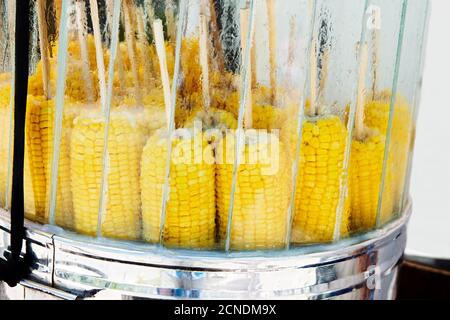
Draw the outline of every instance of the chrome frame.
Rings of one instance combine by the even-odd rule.
[[[21,283],[24,292],[38,292],[42,295],[62,299],[119,299],[142,298],[175,299],[394,299],[396,295],[396,282],[398,270],[406,244],[406,228],[411,212],[411,204],[401,217],[381,229],[333,244],[310,246],[279,251],[234,253],[173,250],[145,244],[92,238],[74,234],[53,226],[43,226],[27,221],[26,245],[32,254],[34,263],[30,277]],[[0,210],[0,257],[7,250],[9,243],[9,214]],[[4,285],[4,291],[12,290]]]

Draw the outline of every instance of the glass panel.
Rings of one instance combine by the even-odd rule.
[[[406,20],[405,25],[405,32],[399,76],[398,89],[399,96],[397,103],[400,107],[395,110],[393,130],[393,145],[391,145],[391,150],[396,149],[398,162],[395,170],[399,172],[398,191],[395,204],[398,214],[402,213],[409,201],[409,186],[414,147],[415,139],[416,125],[421,94],[422,76],[425,61],[424,56],[426,45],[426,40],[427,26],[431,4],[427,1],[413,0],[409,0]],[[402,110],[407,107],[408,109],[408,115],[402,115]],[[402,125],[398,120],[401,116],[406,123]],[[399,134],[399,130],[405,130],[405,134]]]
[[[228,134],[216,150],[217,175],[216,190],[218,199],[219,235],[221,247],[233,250],[256,250],[279,249],[286,247],[289,242],[290,230],[293,213],[289,208],[292,203],[292,173],[294,155],[296,150],[297,118],[302,90],[305,84],[303,59],[307,54],[308,42],[301,39],[310,39],[311,22],[307,19],[303,19],[309,9],[306,1],[291,1],[286,7],[284,2],[276,1],[255,0],[253,6],[254,19],[253,27],[245,16],[245,11],[239,10],[242,60],[240,92],[247,91],[248,99],[244,105],[229,99],[227,107],[236,117],[243,111],[243,127],[245,131],[236,135]],[[237,167],[234,166],[236,145],[235,141],[241,141],[239,148],[241,152]],[[248,73],[248,90],[243,85],[243,76]],[[248,36],[252,38],[251,46],[247,46]],[[233,173],[237,174],[234,181]],[[245,53],[249,55],[246,61]],[[230,211],[230,201],[233,205]]]
[[[110,122],[108,135],[107,158],[105,163],[107,172],[103,187],[105,194],[105,206],[102,221],[103,236],[131,240],[144,239],[153,243],[158,243],[160,238],[159,228],[165,176],[165,172],[162,167],[147,169],[146,165],[151,158],[161,164],[163,154],[150,149],[154,147],[146,142],[157,130],[167,126],[167,119],[165,107],[166,98],[170,100],[170,80],[173,76],[175,42],[178,2],[166,1],[122,1],[120,20],[112,20],[111,31],[112,46],[118,45],[118,51],[115,57],[115,65],[109,72],[115,79],[108,95],[112,95]],[[158,21],[162,27],[165,41],[160,45],[165,59],[164,68],[160,67],[158,51],[155,42],[155,25]],[[158,181],[153,184],[146,179],[156,173]],[[168,82],[167,86],[162,86],[162,78]],[[164,138],[162,146],[167,146],[167,142]],[[118,38],[118,29],[122,35]],[[160,75],[162,68],[164,76]],[[110,60],[114,59],[111,53]]]
[[[306,104],[301,141],[301,146],[297,182],[294,223],[292,233],[292,241],[296,244],[328,242],[347,236],[350,230],[350,209],[349,205],[347,173],[351,132],[347,131],[346,108],[355,104],[355,96],[359,67],[357,61],[357,45],[360,40],[365,22],[365,1],[317,1],[316,20],[314,28],[310,58],[306,60],[309,65],[309,98]]]
[[[354,115],[355,127],[351,154],[350,175],[350,186],[351,214],[350,223],[352,232],[358,232],[367,231],[376,227],[379,219],[385,220],[391,218],[394,212],[395,184],[397,179],[393,159],[386,159],[386,145],[391,141],[387,131],[390,112],[390,98],[396,86],[397,78],[395,67],[399,60],[398,54],[400,49],[399,42],[402,36],[401,29],[404,22],[403,1],[394,2],[374,0],[369,2],[367,13],[367,30],[363,43],[363,55],[360,59],[364,71],[358,84],[358,101]]]
[[[237,1],[227,1],[227,11],[209,1],[180,1],[179,26],[183,26],[177,47],[180,52],[180,73],[177,79],[175,114],[176,131],[168,134],[167,125],[150,137],[144,149],[142,165],[142,193],[144,237],[147,241],[154,242],[162,241],[165,246],[172,247],[202,249],[211,249],[216,247],[216,224],[220,219],[220,213],[225,205],[219,192],[217,196],[219,216],[216,220],[216,169],[214,157],[215,144],[220,143],[222,133],[229,129],[237,129],[237,117],[228,109],[234,107],[239,100],[238,87],[234,82],[240,66],[239,51],[235,46],[240,44],[233,37],[238,36],[236,23]],[[168,168],[170,172],[170,182],[167,186],[166,193],[160,193],[164,184]],[[165,97],[166,110],[170,108],[171,100]],[[162,85],[165,90],[169,85],[162,76]],[[167,147],[167,136],[172,136],[169,151]],[[186,17],[181,12],[182,8],[186,8]],[[161,211],[161,194],[163,198],[163,206]],[[170,153],[170,167],[167,160]],[[161,35],[159,42],[164,42]],[[165,227],[160,230],[160,223]],[[165,68],[163,62],[159,66]],[[161,45],[156,41],[155,46]]]
[[[10,195],[12,168],[12,145],[13,139],[12,135],[13,127],[13,97],[14,63],[14,39],[15,17],[15,4],[11,1],[1,1],[0,4],[0,129],[0,208],[4,208],[8,209],[10,206]]]
[[[271,250],[300,245],[332,242],[356,233],[372,229],[390,220],[401,208],[406,196],[423,61],[422,54],[428,1],[384,0],[301,0],[233,0],[219,1],[197,0],[114,0],[54,1],[34,0],[28,109],[26,123],[25,184],[25,206],[27,217],[38,222],[54,224],[81,234],[125,240],[137,240],[173,248],[232,250]],[[9,23],[0,33],[2,67],[0,77],[0,119],[2,127],[11,129],[11,43]],[[0,206],[5,207],[10,166],[3,166],[0,172]],[[1,162],[11,159],[9,130],[1,130]],[[7,18],[10,8],[2,1],[0,13]]]
[[[52,67],[54,65],[53,50],[57,22],[54,5],[48,1],[37,0],[32,2],[33,8],[32,13],[31,34],[30,71],[27,107],[25,137],[24,188],[25,202],[25,214],[28,219],[40,222],[48,222],[48,206],[50,162],[52,143],[52,121],[54,105],[52,98],[56,77],[56,73]]]

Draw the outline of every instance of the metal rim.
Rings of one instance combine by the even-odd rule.
[[[285,262],[302,256],[327,255],[334,256],[341,251],[355,250],[370,246],[381,238],[387,237],[395,232],[409,221],[412,210],[411,202],[410,201],[401,217],[391,222],[382,228],[365,233],[352,238],[344,239],[336,243],[328,244],[309,245],[301,247],[293,247],[288,250],[277,250],[237,252],[203,251],[167,248],[145,243],[121,241],[103,238],[96,238],[73,233],[54,226],[37,224],[27,220],[25,224],[28,236],[33,237],[30,233],[45,237],[77,247],[86,247],[101,250],[141,255],[142,254],[159,256],[168,259],[174,259],[178,262],[180,259],[192,261],[205,260],[209,259],[215,262],[225,258],[229,263],[231,258],[241,261],[246,259],[250,260],[272,258]],[[0,209],[0,225],[9,230],[9,219],[8,214],[4,210]]]

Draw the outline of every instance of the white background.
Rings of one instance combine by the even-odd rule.
[[[432,10],[430,24],[421,108],[418,126],[412,185],[412,194],[414,205],[414,212],[410,227],[407,253],[450,258],[450,78],[450,0],[432,0]]]

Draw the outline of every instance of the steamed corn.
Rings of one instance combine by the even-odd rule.
[[[389,188],[393,195],[394,209],[398,210],[398,206],[403,192],[405,180],[411,139],[412,115],[406,102],[400,96],[394,108],[392,133],[391,137],[389,155],[389,168],[393,175]],[[387,134],[390,111],[390,105],[388,97],[383,98],[385,99],[373,101],[367,104],[365,111],[365,123],[368,127],[378,129],[382,134]]]
[[[54,124],[55,108],[53,100],[47,100],[43,97],[35,97],[29,96],[26,123],[25,171],[24,178],[25,200],[25,211],[29,219],[35,220],[41,222],[48,222],[49,216],[49,209],[48,205],[50,200],[53,153],[54,133],[53,128]],[[60,145],[58,175],[57,194],[55,211],[56,223],[61,226],[69,229],[73,228],[72,201],[70,185],[70,162],[69,155],[70,133],[71,126],[74,116],[73,111],[66,111],[63,116],[63,127]]]
[[[269,249],[280,248],[285,245],[285,238],[289,196],[289,188],[286,182],[289,178],[289,167],[287,158],[277,136],[260,132],[258,141],[251,137],[247,137],[241,160],[235,194],[233,214],[231,224],[231,248],[237,250]],[[222,243],[227,239],[228,216],[230,205],[235,145],[234,138],[229,135],[220,142],[216,150],[217,172],[216,182],[219,231],[219,238]]]
[[[295,211],[292,235],[294,243],[315,242],[325,242],[332,241],[336,224],[337,210],[343,210],[341,233],[343,235],[348,234],[349,222],[349,204],[347,199],[343,208],[339,208],[340,199],[342,190],[343,164],[345,154],[346,138],[347,132],[345,126],[337,116],[328,116],[309,120],[304,123],[297,186],[295,198]]]
[[[41,116],[42,112],[49,102],[42,97],[37,97],[29,96],[26,115],[25,144],[24,175],[25,213],[28,218],[34,220],[41,222],[45,222],[45,218],[47,207],[47,181],[45,171],[46,165],[43,147],[49,137],[44,135],[41,131]]]
[[[63,114],[62,130],[59,148],[59,158],[58,177],[55,212],[55,221],[58,226],[69,229],[74,229],[72,195],[70,184],[70,141],[72,126],[78,107],[74,106],[67,106]],[[52,183],[51,178],[52,174],[52,170],[54,134],[55,109],[52,101],[49,101],[41,108],[40,127],[41,136],[46,138],[42,140],[42,150],[45,168],[47,195],[47,200],[50,199],[50,195]],[[48,220],[49,211],[46,210],[45,220]]]
[[[368,130],[367,135],[363,141],[355,139],[352,145],[350,171],[350,180],[351,218],[351,230],[355,232],[366,231],[375,227],[379,205],[379,193],[383,191],[383,195],[381,209],[381,218],[384,222],[392,213],[393,209],[393,197],[390,186],[392,182],[392,176],[390,168],[386,168],[387,172],[386,186],[385,190],[381,190],[381,181],[383,169],[385,146],[385,137],[376,130]]]
[[[128,112],[113,112],[109,128],[107,159],[103,159],[105,126],[103,117],[98,112],[85,110],[80,116],[75,119],[72,134],[70,150],[71,170],[71,183],[73,198],[75,228],[78,232],[89,235],[95,235],[97,231],[97,226],[101,197],[102,173],[104,169],[106,176],[104,190],[106,198],[104,202],[104,211],[100,213],[101,232],[103,236],[121,239],[134,240],[139,238],[140,232],[140,186],[139,179],[140,169],[139,162],[142,152],[143,136],[132,114]]]
[[[213,152],[207,141],[199,135],[198,137],[186,137],[178,136],[173,138],[173,150],[171,162],[170,191],[167,205],[165,227],[162,233],[164,244],[171,247],[202,249],[214,247],[215,241],[215,195],[214,188],[215,172]],[[143,236],[146,241],[153,243],[158,243],[160,239],[161,212],[163,197],[163,188],[165,183],[167,159],[167,133],[163,130],[159,130],[149,139],[144,149],[142,160],[141,182],[142,188],[142,204]]]

